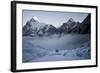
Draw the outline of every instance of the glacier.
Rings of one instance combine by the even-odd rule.
[[[24,63],[31,62],[38,62],[53,61],[61,61],[76,60],[82,60],[91,59],[91,52],[90,41],[91,37],[90,39],[90,34],[63,34],[60,38],[59,35],[55,34],[48,37],[46,36],[41,37],[37,37],[23,36],[23,47],[22,60]]]

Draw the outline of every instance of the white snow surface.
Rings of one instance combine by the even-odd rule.
[[[33,19],[36,21],[40,22],[40,20],[35,16],[33,16]]]

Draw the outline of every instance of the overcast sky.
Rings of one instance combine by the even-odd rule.
[[[73,18],[75,22],[76,21],[77,21],[81,22],[85,19],[88,14],[89,13],[82,13],[68,12],[61,12],[47,11],[38,11],[34,10],[36,11],[32,10],[23,10],[23,25],[25,25],[28,20],[29,20],[34,16],[36,16],[40,21],[41,22],[54,25],[56,27],[60,27],[63,23],[68,21],[68,19]]]

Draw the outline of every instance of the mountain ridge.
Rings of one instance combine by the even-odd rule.
[[[60,34],[64,33],[65,34],[69,33],[82,34],[88,34],[86,33],[90,34],[91,32],[90,33],[91,29],[90,26],[91,22],[90,18],[91,20],[91,16],[89,13],[88,15],[81,23],[77,21],[77,22],[72,19],[74,18],[70,18],[68,21],[63,23],[59,28],[57,28],[51,24],[48,24],[40,22],[40,20],[35,16],[28,21],[27,21],[25,26],[23,28],[23,36],[29,36],[27,35],[32,36],[38,36],[36,35],[40,36],[49,35],[56,34]]]

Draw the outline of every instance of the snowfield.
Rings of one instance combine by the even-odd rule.
[[[59,37],[59,35],[53,34],[55,35],[47,36],[40,37],[36,36],[38,37],[23,36],[23,55],[22,59],[23,57],[22,61],[25,63],[30,62],[36,62],[51,61],[59,61],[74,60],[81,60],[90,59],[91,57],[91,50],[90,43],[91,37],[90,39],[90,34],[70,34],[64,35],[64,34]]]

